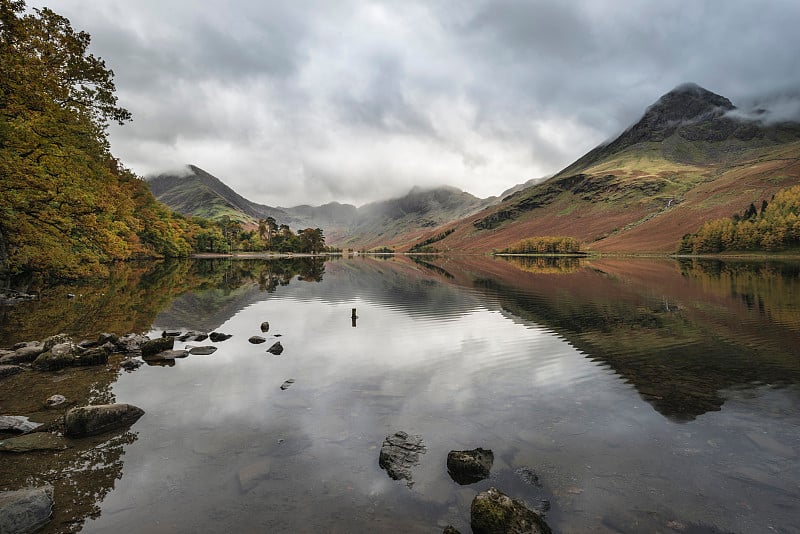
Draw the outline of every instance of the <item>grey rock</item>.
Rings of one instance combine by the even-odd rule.
[[[269,322],[265,321],[261,323],[260,328],[262,332],[268,332],[270,327]]]
[[[75,360],[76,346],[70,341],[49,346],[51,348],[39,355],[32,364],[35,369],[44,370],[55,370],[70,366],[75,364]]]
[[[493,487],[479,494],[473,499],[471,506],[471,527],[474,534],[551,534],[551,530],[539,514],[527,508],[523,502],[513,499]]]
[[[188,331],[182,335],[177,338],[177,340],[182,342],[191,341],[202,341],[208,338],[207,334],[200,332],[192,331]]]
[[[149,364],[156,362],[167,361],[174,361],[175,358],[182,358],[188,356],[188,351],[184,350],[175,350],[172,349],[159,352],[155,354],[151,354],[146,356],[143,355],[143,360]]]
[[[417,435],[410,435],[404,431],[399,431],[386,437],[382,445],[379,455],[379,466],[386,471],[388,476],[394,480],[406,479],[409,487],[413,484],[411,472],[411,468],[419,463],[419,457],[426,452],[422,437]]]
[[[50,484],[45,486],[26,488],[15,491],[0,492],[0,532],[12,534],[28,534],[36,531],[46,524],[52,516],[53,498],[53,488]]]
[[[23,370],[22,367],[15,365],[6,365],[2,364],[4,365],[0,365],[0,378],[3,378],[14,375],[21,372]]]
[[[487,449],[477,448],[478,449],[458,451],[454,450],[449,452],[447,458],[447,465],[448,473],[454,481],[461,485],[471,484],[489,477],[490,470],[492,466],[494,457],[492,451]]]
[[[21,347],[17,348],[14,352],[14,363],[27,362],[33,361],[40,355],[45,352],[45,348],[43,344],[37,341],[33,342],[30,342]]]
[[[166,330],[162,332],[161,336],[164,337],[177,337],[181,336],[182,333],[179,331],[166,331]]]
[[[199,346],[197,347],[193,347],[189,350],[189,354],[194,355],[209,355],[215,353],[218,347],[210,346]]]
[[[42,343],[45,351],[49,351],[56,345],[66,343],[73,343],[72,338],[66,334],[62,333],[46,338]]]
[[[232,335],[219,332],[211,332],[213,333],[209,334],[209,339],[213,342],[219,342],[224,341],[232,337]]]
[[[142,357],[146,360],[149,357],[168,350],[172,350],[174,345],[174,337],[162,337],[164,338],[149,339],[140,344]]]
[[[0,441],[0,452],[21,453],[49,450],[63,450],[67,448],[66,444],[64,439],[53,434],[45,432],[38,432],[10,438]]]
[[[81,437],[99,434],[129,426],[136,422],[144,413],[142,409],[129,404],[107,404],[81,407],[70,409],[64,417],[65,435],[69,437]]]
[[[110,352],[109,347],[105,346],[96,346],[84,351],[79,351],[74,355],[73,365],[81,366],[96,365],[107,363]]]
[[[50,396],[46,401],[46,406],[49,408],[56,407],[62,405],[66,402],[66,398],[63,395],[57,394]]]
[[[266,342],[266,339],[260,336],[253,336],[248,339],[249,343],[256,344],[260,344]]]
[[[133,333],[122,337],[115,343],[116,349],[120,352],[127,354],[138,353],[141,349],[141,345],[147,341],[149,341],[149,337],[139,334],[133,334]]]
[[[125,369],[127,371],[132,371],[142,366],[144,362],[141,360],[134,358],[127,358],[120,364],[121,368]]]
[[[43,424],[30,421],[28,417],[22,416],[0,416],[0,432],[21,433],[28,433],[41,426]]]
[[[282,344],[278,341],[268,348],[267,351],[268,352],[275,355],[280,355],[283,351],[284,350]]]
[[[112,343],[110,344],[115,345],[119,342],[119,338],[116,334],[110,333],[101,333],[98,337],[97,343],[102,346],[108,343]]]

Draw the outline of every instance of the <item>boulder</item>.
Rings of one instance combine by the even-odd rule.
[[[42,342],[44,351],[50,350],[56,345],[66,343],[73,343],[72,338],[66,334],[62,333],[47,338]]]
[[[278,341],[268,348],[267,351],[268,352],[274,355],[280,355],[283,351],[284,350],[281,343]]]
[[[454,450],[449,452],[447,458],[447,465],[448,473],[455,482],[462,485],[471,484],[489,477],[490,470],[494,459],[492,451],[480,448],[469,450],[458,451]]]
[[[31,421],[27,418],[29,417],[20,416],[0,416],[0,432],[13,433],[27,433],[43,425],[42,424]]]
[[[128,358],[121,362],[120,366],[127,371],[132,371],[139,368],[144,362],[141,360],[134,358]]]
[[[527,508],[523,502],[513,499],[493,487],[479,494],[473,499],[471,506],[471,526],[474,534],[551,534],[551,530],[539,514]]]
[[[217,347],[211,346],[200,346],[196,347],[192,347],[189,351],[189,354],[194,355],[209,355],[214,353],[217,349]]]
[[[98,337],[97,343],[101,346],[107,343],[112,343],[110,344],[115,345],[119,342],[119,338],[116,334],[110,333],[101,333]]]
[[[209,334],[209,339],[213,342],[219,342],[224,341],[232,337],[232,335],[218,332],[211,332],[213,333]]]
[[[13,359],[14,363],[27,362],[33,361],[45,351],[44,345],[37,341],[25,343],[22,347],[15,349]]]
[[[78,351],[74,357],[73,365],[83,366],[104,364],[108,362],[108,358],[111,351],[108,346],[105,345],[101,346],[96,346],[84,351]]]
[[[0,492],[0,533],[20,533],[25,534],[37,531],[49,521],[52,515],[53,499],[53,488],[50,484],[40,487],[31,487],[13,491]]]
[[[266,339],[260,336],[253,336],[248,339],[249,343],[256,344],[260,344],[266,342]]]
[[[379,455],[379,466],[386,471],[388,476],[394,480],[406,479],[409,487],[413,484],[411,472],[411,468],[419,463],[419,457],[426,452],[422,437],[417,435],[410,435],[403,431],[399,431],[386,437],[382,445]]]
[[[143,360],[149,364],[152,364],[156,362],[169,361],[173,361],[177,358],[184,358],[188,356],[189,352],[185,350],[178,350],[170,349],[155,354],[151,354],[146,356],[143,355]]]
[[[265,321],[261,323],[260,328],[262,332],[268,332],[270,327],[269,322]]]
[[[161,337],[177,337],[181,336],[182,333],[179,331],[169,331],[165,330],[166,331],[162,331]]]
[[[132,333],[124,336],[115,343],[115,347],[117,351],[127,354],[136,353],[140,351],[143,343],[149,340],[147,336]]]
[[[173,349],[175,337],[162,337],[142,342],[140,346],[142,355],[145,360],[150,356],[157,354],[161,352]]]
[[[204,333],[193,331],[188,331],[177,338],[177,340],[182,342],[191,341],[202,341],[208,338],[208,335]]]
[[[81,437],[104,433],[113,430],[129,426],[136,422],[144,413],[142,409],[129,404],[107,404],[81,407],[70,409],[64,417],[65,435],[69,437]]]
[[[22,367],[15,365],[0,365],[0,378],[4,378],[19,373],[23,370]]]
[[[73,365],[75,361],[76,346],[70,341],[52,345],[49,349],[38,356],[32,365],[35,369],[44,370],[56,370]]]
[[[0,452],[21,453],[49,450],[63,450],[67,448],[64,439],[48,432],[36,432],[6,439],[0,441]]]

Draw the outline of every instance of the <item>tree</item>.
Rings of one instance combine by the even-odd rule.
[[[317,253],[325,249],[325,240],[323,235],[323,231],[319,228],[307,228],[299,231],[298,235],[300,239],[301,252]]]

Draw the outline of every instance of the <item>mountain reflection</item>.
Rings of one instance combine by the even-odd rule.
[[[721,409],[728,389],[766,385],[777,386],[800,383],[800,327],[798,266],[794,264],[764,263],[685,262],[626,260],[581,260],[573,258],[511,258],[499,260],[463,258],[448,261],[449,272],[473,273],[454,277],[461,284],[481,290],[486,295],[498,299],[503,309],[518,318],[552,329],[593,360],[606,364],[637,389],[640,395],[665,417],[678,422],[687,422],[706,412]],[[553,276],[568,272],[570,276]]]

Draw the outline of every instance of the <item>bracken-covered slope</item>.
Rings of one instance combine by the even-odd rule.
[[[441,250],[463,250],[484,252],[503,248],[521,239],[536,236],[572,236],[582,241],[588,249],[606,252],[674,252],[683,234],[695,231],[705,221],[740,213],[750,204],[768,200],[777,190],[800,183],[800,123],[766,124],[756,120],[742,120],[731,113],[735,108],[729,100],[695,85],[687,84],[667,93],[648,109],[639,121],[610,143],[599,146],[548,180],[512,194],[500,203],[470,217],[433,230],[423,239],[453,231],[434,245]]]

